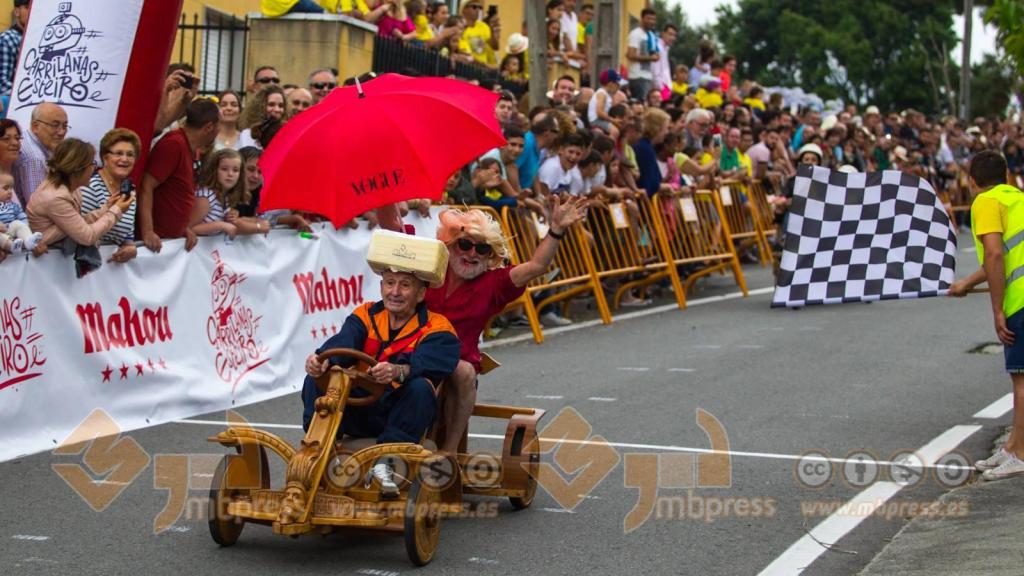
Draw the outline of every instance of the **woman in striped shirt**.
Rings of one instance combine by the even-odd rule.
[[[131,194],[136,189],[129,178],[134,169],[140,148],[140,138],[131,130],[117,128],[105,134],[100,143],[100,154],[102,166],[92,177],[87,185],[81,189],[82,197],[81,213],[85,215],[98,210],[106,204],[112,194]],[[136,204],[132,203],[116,224],[101,239],[101,244],[119,246],[109,261],[123,263],[135,258],[137,254],[134,239]]]

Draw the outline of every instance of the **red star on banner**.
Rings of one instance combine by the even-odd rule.
[[[315,327],[311,330],[312,338],[315,340],[317,337],[317,330]]]
[[[327,330],[326,326],[322,326],[321,328],[321,332],[324,337],[326,337],[328,333]]]
[[[167,368],[166,362],[161,357],[158,362],[158,363],[162,370],[166,370]]]
[[[147,359],[147,363],[149,368],[150,368],[151,372],[155,372],[155,364],[151,359]]]
[[[111,375],[113,371],[108,364],[104,370],[100,372],[103,374],[103,382],[109,382],[111,379]]]
[[[134,364],[137,371],[136,376],[140,376],[144,375],[144,365],[140,363]]]
[[[337,329],[336,325],[332,323],[331,328],[331,332],[336,334],[337,333]]]
[[[127,379],[128,375],[128,372],[130,367],[122,363],[122,365],[119,370],[120,372],[120,379]]]

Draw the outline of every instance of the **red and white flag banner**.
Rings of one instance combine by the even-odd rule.
[[[141,249],[139,257],[124,265],[108,263],[80,280],[75,278],[73,261],[55,252],[26,261],[10,257],[0,265],[4,282],[0,283],[0,448],[0,462],[59,446],[94,409],[106,410],[123,432],[300,392],[305,358],[337,331],[355,307],[380,298],[379,280],[364,260],[372,233],[366,229],[336,231],[317,225],[318,240],[300,238],[292,231],[274,230],[267,236],[244,237],[228,243],[223,237],[202,238],[192,253],[186,253],[180,240],[166,242],[158,255]],[[434,236],[437,220],[409,216],[420,235]],[[293,412],[280,415],[281,421],[300,422],[300,403]],[[105,257],[114,247],[103,247]]]
[[[53,102],[61,105],[68,114],[69,136],[97,144],[106,132],[115,127],[130,128],[140,135],[144,151],[148,149],[159,104],[164,76],[174,41],[183,0],[34,0],[17,67],[8,115],[25,130],[29,128],[32,109],[41,102]]]

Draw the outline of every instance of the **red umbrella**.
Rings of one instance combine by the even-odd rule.
[[[289,209],[321,214],[338,227],[365,211],[412,198],[441,199],[445,183],[452,173],[488,150],[505,144],[494,110],[498,94],[461,81],[439,78],[413,78],[387,73],[360,86],[337,88],[318,104],[291,119],[274,138],[260,160],[264,181],[259,210]]]

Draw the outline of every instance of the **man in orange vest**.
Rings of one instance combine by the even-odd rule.
[[[374,367],[359,366],[379,383],[390,384],[390,388],[374,405],[346,408],[339,433],[355,437],[377,437],[377,443],[420,442],[432,424],[438,411],[436,386],[453,373],[459,361],[460,343],[454,329],[445,317],[427,311],[424,301],[428,283],[412,273],[385,271],[382,275],[381,288],[382,300],[359,307],[346,319],[339,333],[327,340],[316,352],[337,348],[359,349],[378,360]],[[316,399],[323,395],[314,381],[332,365],[352,366],[356,361],[342,357],[319,363],[315,354],[307,358],[305,367],[307,375],[303,385],[303,428],[307,430],[313,416]],[[388,463],[380,462],[374,466],[373,475],[378,479],[385,494],[396,495],[399,489],[393,479],[393,471]],[[351,397],[359,397],[369,394],[360,389],[353,389]]]

